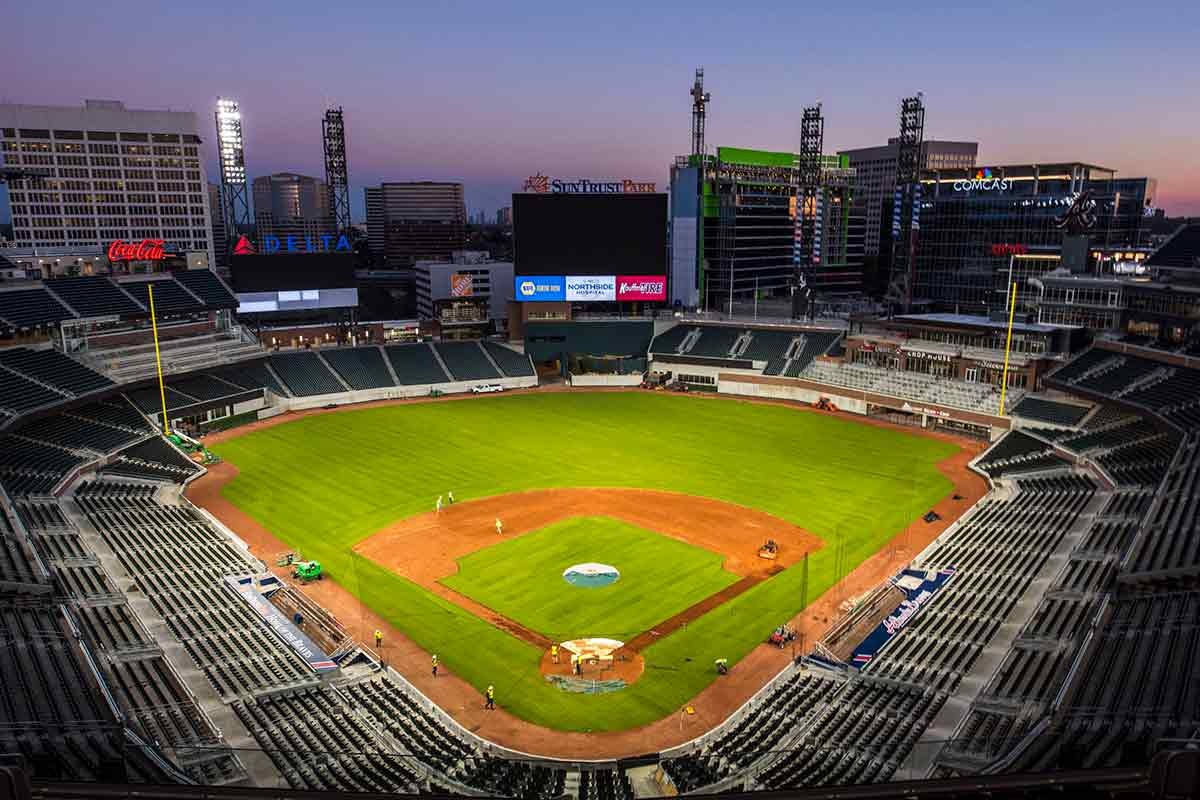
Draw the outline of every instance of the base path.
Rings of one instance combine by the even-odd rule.
[[[436,679],[430,673],[430,655],[378,616],[332,579],[297,587],[330,611],[358,642],[369,643],[376,628],[385,634],[381,656],[423,693],[471,731],[502,746],[532,754],[571,759],[618,758],[666,749],[693,739],[720,724],[791,661],[794,651],[764,644],[756,648],[733,667],[729,675],[717,679],[691,701],[695,715],[674,714],[641,727],[619,732],[585,733],[555,731],[512,716],[503,710],[504,698],[498,696],[499,711],[485,712],[479,691],[443,667]],[[917,519],[791,621],[799,635],[795,652],[800,654],[821,637],[840,615],[839,606],[846,599],[864,594],[892,576],[987,492],[987,482],[967,466],[987,445],[982,442],[900,426],[885,421],[839,412],[817,412],[802,403],[763,400],[755,402],[793,407],[799,413],[826,413],[862,424],[871,424],[951,442],[963,449],[937,466],[954,485],[953,492],[933,507],[942,519],[929,524]],[[271,564],[278,553],[291,549],[253,519],[220,496],[220,487],[237,474],[234,466],[222,462],[188,486],[187,495],[197,505],[206,508],[248,544],[255,555]],[[694,394],[696,402],[747,401],[743,398]],[[220,438],[233,438],[251,430],[239,428],[223,433]],[[285,415],[267,423],[280,424],[300,415]],[[272,568],[286,578],[286,569]]]
[[[540,648],[549,647],[551,641],[439,582],[458,571],[458,558],[568,518],[599,516],[615,518],[724,556],[723,567],[743,579],[637,637],[628,647],[637,651],[794,563],[821,547],[821,540],[804,529],[759,510],[702,497],[641,489],[566,488],[521,492],[462,502],[398,521],[358,543],[353,550]],[[780,545],[777,560],[763,560],[756,555],[766,539],[773,539]],[[494,522],[498,518],[503,522],[503,533],[497,533]]]

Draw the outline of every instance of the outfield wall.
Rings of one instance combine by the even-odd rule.
[[[260,413],[260,419],[286,412],[324,407],[331,405],[349,405],[384,400],[428,397],[432,389],[447,394],[470,393],[473,387],[483,384],[497,384],[507,389],[529,388],[538,386],[537,376],[523,376],[512,378],[497,378],[484,381],[465,381],[422,385],[396,386],[299,397],[286,397],[271,393],[272,401],[270,410]]]
[[[640,386],[643,380],[643,373],[635,373],[626,375],[614,374],[599,374],[593,373],[576,375],[572,373],[569,377],[569,384],[575,387],[635,387]]]

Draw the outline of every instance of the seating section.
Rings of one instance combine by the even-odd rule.
[[[1089,407],[1058,402],[1026,395],[1012,410],[1013,415],[1042,422],[1069,427],[1077,427],[1089,411]]]
[[[48,494],[77,466],[86,459],[72,451],[12,435],[0,436],[0,482],[11,498],[29,494],[35,495]]]
[[[740,357],[754,361],[770,361],[783,358],[787,352],[790,344],[798,337],[797,331],[752,329],[750,342],[742,352]]]
[[[666,760],[662,763],[680,792],[690,792],[710,785],[746,769],[764,754],[772,750],[784,735],[816,717],[825,706],[826,700],[839,692],[845,682],[840,675],[822,670],[796,669],[789,677],[778,682],[766,695],[755,702],[754,708],[737,721],[726,725],[719,738],[699,751]]]
[[[447,725],[427,712],[397,684],[386,678],[351,684],[345,688],[348,702],[379,730],[385,731],[401,745],[402,750],[427,767],[432,775],[441,776],[489,796],[517,797],[532,800],[550,800],[561,795],[565,777],[564,770],[533,766],[517,761],[496,758],[488,755],[453,732]]]
[[[275,353],[268,358],[271,367],[295,397],[337,393],[347,391],[343,385],[314,352]]]
[[[945,695],[916,688],[902,689],[875,684],[867,679],[853,682],[829,700],[818,717],[784,753],[758,776],[764,787],[775,789],[816,785],[824,786],[886,781],[901,764],[923,730],[937,713],[945,699]]]
[[[479,342],[473,341],[450,341],[433,344],[454,381],[474,381],[495,379],[501,377],[488,359]]]
[[[63,413],[37,419],[18,428],[19,436],[27,437],[62,448],[77,451],[89,451],[96,454],[105,454],[119,449],[151,433],[145,425],[137,431],[93,421],[82,416],[80,412],[85,413],[93,406],[87,406],[74,413]]]
[[[1164,479],[1159,493],[1160,501],[1147,515],[1128,567],[1131,573],[1141,576],[1158,574],[1164,576],[1195,576],[1200,574],[1200,536],[1195,535],[1200,526],[1200,429],[1189,434],[1180,445],[1178,456]]]
[[[686,338],[697,330],[697,326],[683,325],[676,325],[655,337],[651,343],[650,348],[650,353],[667,354],[677,353]]]
[[[101,470],[102,474],[182,483],[198,471],[198,467],[159,436],[155,436],[122,451]]]
[[[435,357],[431,344],[420,343],[404,345],[389,345],[384,348],[400,383],[404,385],[418,385],[442,383],[452,380]]]
[[[90,317],[145,313],[146,309],[120,288],[108,276],[87,276],[85,277],[63,278],[46,281],[45,286],[70,307],[81,317]]]
[[[535,375],[535,371],[528,356],[523,353],[519,353],[496,342],[484,341],[481,345],[501,370],[505,377],[523,377]]]
[[[257,572],[262,568],[187,505],[166,505],[156,501],[152,487],[107,482],[91,483],[85,481],[76,492],[76,502],[180,642],[219,696],[227,700],[243,695],[316,685],[315,673],[289,648],[285,648],[244,604],[220,584],[226,575]]]
[[[74,318],[74,315],[46,290],[40,287],[30,289],[7,291],[0,291],[0,323],[11,328],[31,328],[54,324],[62,320]]]
[[[861,364],[834,364],[815,360],[797,376],[805,380],[855,390],[871,392],[908,400],[948,406],[982,413],[995,414],[999,411],[1000,391],[993,385],[953,380],[920,373],[888,369]],[[1011,389],[1007,392],[1006,408],[1012,410],[1025,395],[1025,390]]]
[[[260,697],[256,702],[238,702],[232,707],[293,788],[345,792],[416,793],[421,784],[412,759],[386,752],[374,729],[344,707],[331,690],[310,690],[285,696]]]
[[[128,383],[146,379],[157,380],[159,356],[164,376],[169,376],[195,372],[201,370],[214,370],[226,365],[261,356],[264,349],[255,341],[249,339],[236,330],[183,335],[170,337],[170,328],[159,325],[160,342],[157,354],[153,342],[99,349],[94,346],[81,356],[88,364],[117,382]]]
[[[34,350],[26,348],[11,348],[0,351],[0,365],[25,377],[50,386],[69,396],[76,396],[113,386],[112,381],[58,352],[50,349]]]
[[[6,411],[5,418],[10,418],[26,411],[59,403],[66,399],[65,395],[52,390],[15,372],[5,369],[0,364],[0,410]]]
[[[352,389],[360,390],[395,386],[379,347],[354,348],[323,350],[321,355]]]
[[[718,358],[732,358],[730,351],[742,332],[737,328],[721,326],[704,326],[699,329],[701,333],[700,337],[687,352],[688,355],[695,356]]]
[[[631,800],[635,796],[632,784],[627,775],[620,769],[581,770],[577,800]]]
[[[982,469],[991,477],[1060,467],[1068,464],[1067,460],[1057,455],[1042,441],[1019,431],[1010,431],[993,445],[977,462],[977,466]]]
[[[237,299],[220,278],[213,271],[206,269],[192,269],[175,272],[173,276],[177,282],[199,298],[206,307],[215,309],[226,308],[235,308],[239,305]]]
[[[287,396],[286,391],[267,367],[265,359],[256,359],[241,362],[213,370],[209,372],[211,376],[239,387],[245,390],[262,389],[267,389],[280,396]]]
[[[153,286],[153,299],[156,315],[160,318],[174,314],[184,313],[188,314],[204,311],[204,305],[199,299],[174,280],[167,278],[157,280],[130,282],[123,282],[118,284],[141,305],[148,310],[150,309],[149,287]]]

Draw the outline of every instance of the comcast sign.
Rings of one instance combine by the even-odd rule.
[[[1011,187],[1011,180],[1004,178],[994,177],[990,168],[978,169],[972,179],[955,180],[952,187],[956,191],[1005,191]]]

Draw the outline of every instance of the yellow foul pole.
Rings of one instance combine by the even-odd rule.
[[[1005,412],[1005,401],[1007,385],[1007,378],[1009,366],[1009,357],[1011,348],[1013,324],[1015,313],[1015,305],[1017,294],[1017,283],[1013,282],[1010,288],[1010,309],[1004,359],[1000,405],[998,412],[1001,417]]]
[[[158,380],[161,400],[163,433],[166,437],[170,434],[165,399],[165,391],[157,331],[157,326],[152,284],[147,283],[149,301]]]

